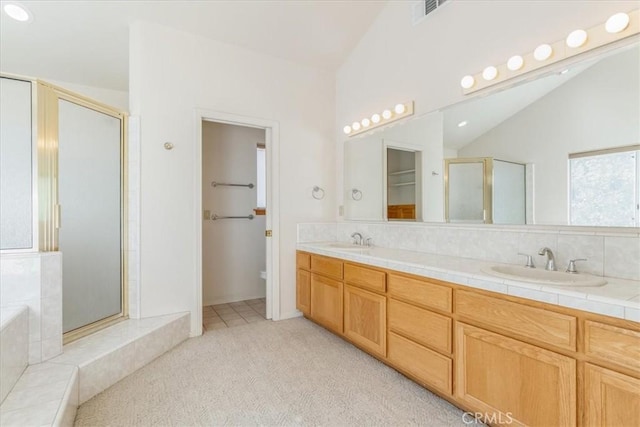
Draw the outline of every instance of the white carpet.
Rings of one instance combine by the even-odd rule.
[[[361,351],[306,319],[298,318],[279,322],[262,322],[208,332],[201,337],[190,339],[82,405],[78,411],[75,426],[197,426],[230,425],[398,426],[402,425],[465,426],[462,417],[463,412]]]

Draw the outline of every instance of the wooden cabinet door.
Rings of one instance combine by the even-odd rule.
[[[585,384],[584,425],[598,427],[635,427],[640,425],[640,380],[617,372],[586,363],[585,368]]]
[[[311,311],[311,273],[307,271],[298,269],[297,271],[296,284],[296,308],[300,311],[305,315],[309,315]]]
[[[348,285],[344,288],[344,333],[347,338],[371,352],[380,356],[386,357],[386,297]]]
[[[491,424],[503,424],[538,426],[576,426],[576,363],[574,359],[479,328],[456,322],[455,332],[456,373],[455,396],[471,408],[486,415],[485,421]]]
[[[328,278],[324,276],[312,273],[311,276],[311,291],[310,295],[311,301],[311,318],[329,329],[337,333],[342,334],[343,330],[343,283],[339,281]]]

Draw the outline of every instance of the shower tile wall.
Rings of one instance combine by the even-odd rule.
[[[62,256],[59,252],[41,253],[3,254],[0,258],[0,307],[29,306],[29,364],[40,363],[62,353]]]
[[[462,226],[431,224],[406,224],[351,222],[337,223],[304,223],[298,225],[298,242],[329,241],[351,241],[350,235],[357,231],[368,237],[372,237],[374,246],[408,250],[489,261],[514,264],[524,263],[518,252],[534,255],[540,265],[542,258],[537,255],[538,250],[546,245],[555,253],[559,268],[567,265],[569,259],[584,258],[589,260],[580,263],[580,270],[592,274],[635,280],[640,280],[640,230],[622,231],[618,229],[559,227],[546,226],[542,227]]]

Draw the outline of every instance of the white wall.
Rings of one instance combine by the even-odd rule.
[[[568,224],[568,154],[578,152],[637,144],[640,139],[640,106],[637,101],[640,90],[640,77],[637,72],[640,59],[640,50],[636,47],[607,58],[589,68],[458,151],[459,157],[482,157],[486,156],[535,164],[534,184],[535,192],[534,214],[537,224]]]
[[[415,26],[411,25],[411,1],[390,1],[338,71],[336,78],[336,124],[335,131],[337,148],[337,188],[342,188],[342,148],[345,137],[341,130],[344,124],[350,123],[406,100],[414,99],[416,115],[433,111],[464,99],[459,83],[462,76],[480,71],[489,64],[504,63],[511,55],[531,52],[540,43],[565,39],[568,32],[578,28],[588,28],[604,22],[613,13],[637,9],[637,1],[527,1],[523,0],[503,1],[476,0],[472,1],[450,1]]]
[[[241,219],[203,220],[203,306],[265,297],[265,281],[258,276],[266,267],[266,243],[264,233],[266,226],[265,216],[261,215],[251,220]],[[265,143],[265,130],[210,122],[203,122],[202,210],[209,210],[211,215],[230,216],[244,216],[255,213],[257,199],[257,177],[256,154],[258,143]],[[212,181],[229,183],[254,184],[254,188],[238,187],[211,186]]]
[[[153,24],[137,22],[130,28],[130,108],[133,115],[139,115],[141,120],[141,214],[140,247],[141,313],[143,317],[193,309],[195,305],[196,253],[195,221],[201,219],[201,213],[195,211],[196,196],[194,190],[196,107],[277,121],[280,133],[279,183],[280,205],[280,316],[295,316],[295,264],[296,222],[335,219],[336,197],[330,193],[335,186],[334,128],[334,76],[315,69]],[[325,188],[328,195],[322,200],[313,200],[311,192],[314,185]],[[162,146],[167,141],[174,143],[174,149],[168,152]]]

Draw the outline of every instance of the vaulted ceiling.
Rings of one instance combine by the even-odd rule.
[[[31,23],[20,23],[3,14],[0,23],[0,71],[119,90],[128,90],[128,25],[137,20],[148,21],[289,60],[334,71],[357,43],[384,6],[387,1],[355,0],[251,0],[216,0],[200,1],[192,0],[114,1],[67,1],[50,0],[46,1],[20,1],[34,15]]]

